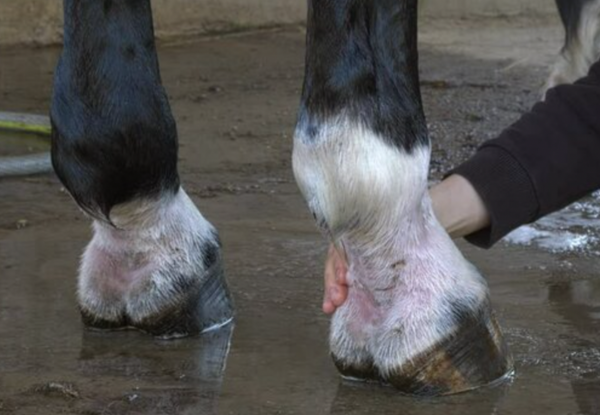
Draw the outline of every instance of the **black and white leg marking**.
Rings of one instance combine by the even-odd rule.
[[[311,0],[309,4],[305,82],[294,141],[293,166],[298,185],[324,233],[345,250],[349,263],[349,297],[332,318],[330,345],[335,364],[343,375],[390,383],[406,393],[436,395],[455,393],[475,388],[502,378],[512,369],[512,361],[490,307],[487,285],[476,269],[466,261],[434,217],[427,191],[430,145],[419,92],[417,41],[417,0]]]
[[[115,328],[134,327],[162,337],[176,337],[199,333],[226,324],[232,320],[233,313],[230,295],[223,275],[219,240],[215,229],[206,221],[180,186],[177,164],[178,147],[176,126],[161,82],[153,32],[152,14],[149,0],[65,0],[65,33],[64,48],[56,71],[51,114],[52,126],[52,162],[58,177],[81,208],[94,219],[94,236],[83,256],[79,278],[79,302],[85,324],[97,328]]]

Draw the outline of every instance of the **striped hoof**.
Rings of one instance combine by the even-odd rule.
[[[390,370],[382,380],[407,393],[425,396],[434,396],[454,394],[468,391],[500,381],[513,371],[513,362],[497,322],[487,306],[474,314],[465,315],[464,320],[457,330],[429,349],[417,355],[408,362]]]
[[[439,396],[455,394],[502,382],[513,372],[513,361],[499,327],[489,308],[474,314],[466,315],[462,324],[433,346],[396,366],[378,368],[372,358],[368,358],[362,362],[350,362],[333,354],[334,363],[344,379],[357,381],[374,382],[388,384],[407,394],[422,396]]]
[[[403,393],[421,396],[439,396],[455,394],[499,383],[507,379],[514,369],[512,357],[487,299],[476,309],[452,306],[447,309],[429,310],[430,315],[445,315],[449,317],[422,319],[417,315],[396,319],[387,315],[393,307],[376,311],[376,319],[365,319],[365,304],[357,304],[357,296],[337,312],[332,322],[331,348],[334,362],[343,379],[379,383],[391,385]]]

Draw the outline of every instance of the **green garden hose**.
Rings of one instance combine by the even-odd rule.
[[[13,177],[52,172],[51,158],[49,153],[36,154],[20,156],[0,157],[0,178]],[[50,123],[47,117],[36,115],[4,112],[0,112],[0,131],[27,133],[49,136],[51,131]]]
[[[37,115],[25,114],[6,112],[0,112],[0,130],[20,132],[40,134],[41,135],[50,135],[51,129],[48,117]]]

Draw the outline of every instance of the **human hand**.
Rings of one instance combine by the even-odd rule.
[[[452,175],[430,189],[430,195],[434,212],[438,220],[452,238],[459,238],[489,226],[490,218],[483,202],[468,180],[458,175]],[[331,314],[344,303],[348,295],[347,275],[348,267],[346,258],[331,244],[329,248],[325,264],[325,288],[323,304],[323,311],[327,314]]]
[[[489,214],[481,198],[469,181],[465,178],[459,175],[451,175],[431,188],[429,192],[432,202],[433,211],[437,219],[449,235],[454,239],[464,237],[489,226],[490,220]]]
[[[327,314],[332,314],[340,306],[344,303],[348,295],[347,274],[348,266],[345,256],[339,253],[334,244],[330,244],[325,264],[324,281],[325,279],[323,306],[323,311]]]

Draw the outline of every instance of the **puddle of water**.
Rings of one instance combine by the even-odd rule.
[[[57,223],[6,233],[0,240],[0,262],[3,266],[0,282],[0,401],[10,414],[62,413],[71,414],[301,414],[377,414],[452,415],[521,414],[588,414],[600,404],[599,386],[600,338],[600,282],[584,276],[582,280],[541,282],[546,278],[537,271],[517,272],[532,260],[542,261],[545,255],[531,252],[514,255],[503,248],[488,258],[486,253],[468,249],[468,254],[489,278],[495,305],[517,362],[517,375],[511,385],[443,399],[421,400],[399,395],[391,388],[341,382],[328,355],[327,341],[328,319],[319,312],[321,262],[325,247],[317,231],[298,233],[296,229],[313,229],[310,218],[290,220],[303,209],[299,201],[284,225],[276,229],[265,227],[262,219],[240,221],[216,216],[224,224],[222,233],[229,277],[236,297],[238,315],[229,350],[229,333],[219,331],[207,336],[173,342],[155,341],[143,334],[130,332],[101,333],[85,331],[81,326],[75,304],[74,283],[78,253],[88,238],[87,222],[62,227]],[[262,212],[278,223],[291,196],[251,195],[222,197],[212,205],[237,201],[239,215],[249,203],[272,207]],[[72,384],[78,396],[66,396],[59,391],[39,392],[50,384]],[[510,257],[512,270],[505,266]]]
[[[44,152],[49,151],[50,144],[49,137],[41,136],[38,135],[4,131],[0,130],[0,157],[7,156],[12,156]]]
[[[577,202],[558,212],[553,213],[531,225],[525,225],[512,232],[504,238],[505,243],[527,246],[534,246],[555,253],[578,253],[596,256],[600,256],[600,192],[596,192],[591,195]]]
[[[548,301],[551,309],[556,313],[564,318],[566,324],[576,329],[579,334],[592,334],[600,332],[600,281],[592,280],[580,280],[576,281],[562,281],[549,283],[547,287],[548,291]],[[595,360],[600,364],[600,353]],[[600,344],[598,344],[598,349],[600,352]]]
[[[104,333],[87,332],[81,325],[76,305],[75,284],[79,256],[90,235],[89,224],[53,177],[3,180],[0,187],[0,415],[238,414],[242,415],[301,414],[495,415],[499,414],[596,415],[600,406],[599,276],[593,270],[583,275],[583,255],[567,250],[566,254],[573,267],[560,268],[558,255],[528,246],[503,245],[486,252],[461,244],[461,248],[489,280],[493,302],[516,361],[517,371],[513,384],[443,399],[423,400],[402,396],[390,388],[341,382],[329,355],[327,340],[329,319],[320,312],[323,261],[326,246],[293,182],[289,163],[291,139],[282,133],[292,131],[302,73],[304,35],[296,32],[242,37],[187,45],[163,51],[161,67],[179,124],[182,149],[182,180],[188,190],[231,181],[235,191],[215,191],[211,197],[193,197],[205,216],[218,227],[223,241],[226,270],[236,300],[237,316],[233,334],[219,330],[207,336],[162,343],[143,334],[130,332]],[[527,72],[514,72],[503,90],[427,90],[425,96],[432,119],[447,120],[447,139],[473,145],[466,135],[471,128],[477,137],[508,124],[507,116],[515,117],[514,97],[522,93],[524,79],[539,79]],[[29,50],[16,60],[2,58],[0,72],[12,81],[0,81],[0,96],[11,96],[10,109],[39,112],[46,105],[55,53],[35,60]],[[423,71],[442,68],[462,79],[487,78],[499,64],[426,52]],[[558,230],[581,234],[590,220],[599,218],[591,200],[558,224],[536,230],[551,232]],[[464,103],[477,103],[477,112],[493,115],[466,123],[453,111]],[[219,93],[207,93],[211,85],[224,86]],[[250,135],[231,134],[232,124]],[[448,148],[447,163],[454,163],[452,147]],[[11,151],[23,151],[20,139]],[[14,224],[23,219],[27,224],[19,229]],[[255,184],[266,191],[253,191]]]

